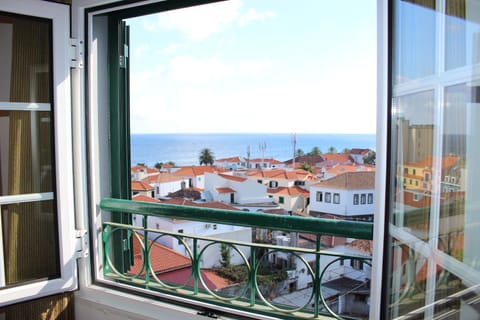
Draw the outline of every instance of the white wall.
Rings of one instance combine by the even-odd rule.
[[[374,212],[374,207],[375,199],[373,199],[373,203],[368,204],[368,194],[371,193],[375,196],[374,189],[364,189],[350,190],[334,189],[312,186],[310,189],[310,211],[320,212],[333,214],[351,216],[373,214]],[[335,193],[340,194],[340,203],[338,204],[333,203]],[[317,192],[323,192],[323,201],[318,203],[317,199]],[[325,193],[327,192],[331,193],[331,199],[330,203],[325,202]],[[365,193],[366,200],[366,204],[361,204],[361,195]],[[357,205],[353,204],[355,194],[358,194],[359,200]]]

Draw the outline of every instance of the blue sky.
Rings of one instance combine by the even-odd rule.
[[[334,133],[374,133],[376,116],[376,0],[231,0],[223,2],[167,12],[128,20],[131,31],[131,133],[211,132]]]

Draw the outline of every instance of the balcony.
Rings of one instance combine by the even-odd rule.
[[[330,236],[369,240],[373,239],[373,227],[371,223],[223,210],[113,199],[108,198],[101,201],[103,220],[102,236],[103,242],[103,271],[105,279],[114,284],[133,289],[149,295],[166,297],[173,301],[187,301],[205,308],[227,310],[283,319],[362,318],[368,317],[367,307],[369,298],[369,267],[371,263],[370,255],[358,254],[353,250],[336,250],[322,247],[322,236]],[[302,246],[296,241],[280,246],[265,242],[245,241],[193,234],[151,227],[149,220],[159,217],[174,219],[178,221],[201,221],[201,227],[210,224],[223,225],[280,231],[293,235],[308,234],[315,244],[313,249]],[[166,239],[183,249],[179,252],[158,244]],[[126,221],[137,220],[138,224],[120,223],[119,215]],[[171,262],[167,266],[162,262]],[[121,262],[130,261],[126,265]]]

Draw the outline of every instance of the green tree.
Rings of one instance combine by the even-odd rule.
[[[137,162],[137,166],[141,166],[145,167],[145,163],[143,162],[139,162],[138,164]]]
[[[337,151],[335,147],[332,146],[328,148],[328,153],[331,154],[337,153]]]
[[[163,162],[157,162],[154,166],[156,169],[161,170],[163,166]]]
[[[220,261],[219,261],[222,267],[226,268],[230,267],[231,263],[231,250],[230,246],[224,243],[221,243],[220,251],[221,259]]]
[[[349,154],[351,151],[352,150],[348,148],[344,148],[342,151],[342,153]]]
[[[313,169],[312,166],[304,162],[300,167],[299,165],[299,168],[311,173],[313,173]]]
[[[300,148],[296,150],[296,156],[299,157],[304,156],[305,154],[305,152]]]
[[[376,164],[376,152],[374,151],[369,151],[369,152],[364,158],[363,156],[363,161],[365,164],[369,164],[374,165]]]
[[[319,147],[315,146],[314,146],[310,152],[309,151],[308,155],[313,156],[317,156],[322,154],[322,153]]]
[[[200,151],[199,160],[200,165],[204,165],[202,164],[209,165],[213,165],[214,161],[214,155],[212,151],[208,148],[205,148]]]

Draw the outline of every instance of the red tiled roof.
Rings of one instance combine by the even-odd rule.
[[[173,182],[178,181],[182,181],[183,179],[177,175],[165,172],[162,172],[157,175],[152,178],[154,178],[154,182],[160,183]]]
[[[341,174],[327,180],[315,184],[315,186],[319,186],[323,187],[343,189],[362,189],[360,190],[369,189],[374,189],[375,185],[375,172],[351,172],[347,173]]]
[[[222,194],[225,193],[232,193],[237,192],[234,189],[226,187],[217,187],[216,189],[218,193]]]
[[[149,191],[154,190],[154,186],[153,188],[150,184],[140,181],[131,181],[131,189],[134,191]]]
[[[221,177],[225,179],[239,182],[242,182],[248,179],[245,178],[236,176],[225,174],[217,174]]]
[[[191,259],[156,242],[149,240],[148,243],[150,247],[150,261],[153,271],[158,274],[191,266]],[[134,235],[133,245],[134,259],[134,263],[128,272],[131,274],[135,274],[144,273],[143,267],[144,259],[140,242],[141,241],[143,245],[144,237],[138,233],[138,238]]]
[[[215,167],[211,166],[189,166],[185,167],[181,167],[178,171],[174,172],[175,175],[180,176],[190,176],[188,177],[203,175],[207,172],[213,173],[217,170]]]
[[[326,171],[329,174],[336,174],[336,175],[349,172],[372,172],[376,171],[374,166],[370,166],[353,164],[340,164],[332,167]]]
[[[217,159],[216,162],[233,162],[238,163],[242,161],[238,156],[234,157],[220,159]]]
[[[327,161],[329,161],[339,163],[343,163],[347,162],[352,161],[352,160],[349,154],[343,153],[338,153],[334,154],[326,153],[327,154],[322,154],[322,157]]]
[[[309,197],[309,191],[297,186],[292,186],[294,187],[287,187],[269,188],[267,189],[267,193],[280,195],[293,196],[298,196]]]
[[[160,202],[159,200],[149,197],[139,194],[132,196],[132,200],[146,202],[151,202],[156,203]]]

